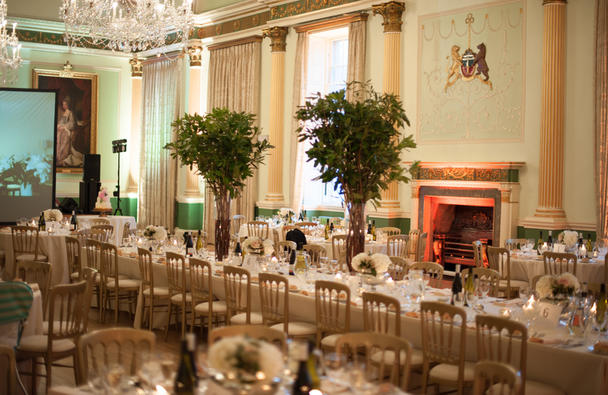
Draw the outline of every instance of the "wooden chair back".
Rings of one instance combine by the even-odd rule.
[[[477,275],[480,283],[487,282],[489,286],[489,290],[488,295],[494,297],[499,297],[500,283],[501,278],[500,273],[495,270],[483,267],[474,267],[472,270],[472,276]]]
[[[311,235],[314,230],[318,225],[317,223],[313,222],[300,222],[296,224],[296,227],[300,229],[305,235]]]
[[[346,243],[347,235],[343,234],[339,235],[332,235],[332,249],[333,259],[338,261],[339,268],[342,268],[346,263]]]
[[[110,225],[110,222],[108,218],[98,217],[99,218],[94,218],[90,220],[91,227],[99,225]]]
[[[213,329],[210,334],[209,339],[209,346],[222,339],[222,338],[238,336],[246,336],[255,339],[263,340],[277,345],[285,355],[287,352],[287,337],[285,332],[267,327],[262,325],[233,325]]]
[[[276,274],[261,272],[259,275],[259,292],[261,307],[261,312],[264,325],[270,326],[279,323],[283,323],[284,332],[288,334],[289,314],[289,283],[286,277]]]
[[[190,258],[189,262],[190,266],[190,288],[192,296],[192,300],[193,306],[203,302],[212,300],[212,291],[213,283],[212,281],[213,271],[211,263],[205,260],[194,258]]]
[[[88,326],[88,317],[91,304],[91,300],[94,292],[94,289],[96,285],[96,281],[100,273],[94,269],[87,267],[82,269],[81,281],[85,281],[87,283],[87,287],[85,299],[86,299],[83,307],[84,323],[84,328],[83,332],[86,334]]]
[[[419,244],[420,233],[421,233],[419,229],[413,229],[409,231],[408,236],[407,248],[406,257],[411,260],[415,261],[417,260]]]
[[[427,232],[424,232],[420,234],[418,241],[418,247],[416,256],[415,260],[418,261],[423,261],[425,258],[428,235]]]
[[[87,282],[84,280],[76,283],[55,285],[50,291],[48,309],[49,307],[48,322],[53,324],[48,326],[48,351],[52,350],[52,344],[54,340],[75,339],[85,333],[86,328],[88,308],[85,304],[90,301],[87,293],[89,289]]]
[[[345,284],[331,281],[321,280],[315,281],[315,306],[317,333],[316,341],[319,348],[320,346],[322,337],[329,334],[342,333],[347,333],[350,329],[350,303],[351,297],[350,288]]]
[[[428,274],[430,278],[429,285],[435,288],[441,288],[444,271],[443,266],[437,263],[433,262],[415,262],[409,266],[409,270],[422,270],[423,272]]]
[[[167,277],[170,297],[177,294],[185,294],[186,290],[186,273],[185,256],[171,252],[166,252],[166,257]]]
[[[409,380],[412,348],[410,344],[406,339],[388,334],[373,332],[358,332],[354,333],[348,333],[339,337],[336,344],[336,350],[339,355],[346,355],[345,360],[353,361],[354,366],[363,366],[365,377],[368,381],[373,382],[383,381],[388,377],[391,383],[395,386],[403,390],[407,390]],[[386,362],[390,359],[384,356],[390,353],[393,357],[390,364]],[[381,357],[372,359],[372,355]]]
[[[511,281],[511,270],[510,251],[506,248],[487,246],[486,248],[489,266],[489,268],[494,270],[500,273],[501,279],[506,281],[506,297],[510,298],[512,294]]]
[[[279,241],[277,244],[276,252],[281,256],[283,256],[289,258],[291,255],[292,251],[296,251],[297,247],[296,243],[292,241]]]
[[[100,260],[100,256],[101,242],[94,239],[85,239],[85,246],[84,250],[86,258],[86,266],[93,269],[97,271],[101,270]]]
[[[248,237],[258,237],[262,239],[269,239],[269,226],[267,222],[263,221],[250,221],[247,223],[248,233]]]
[[[142,248],[137,248],[138,258],[138,263],[140,274],[141,279],[142,291],[147,289],[151,289],[151,297],[153,297],[154,278],[153,269],[153,260],[151,252],[149,250]]]
[[[91,225],[91,233],[93,233],[98,230],[103,232],[104,234],[105,232],[105,241],[107,242],[112,239],[112,238],[114,231],[114,227],[108,223],[108,224]]]
[[[523,245],[524,247],[527,243],[527,239],[523,238],[514,238],[512,239],[507,239],[505,242],[505,248],[506,248],[511,251],[514,250],[520,250]]]
[[[473,395],[520,395],[523,381],[517,375],[516,371],[510,365],[493,361],[481,361],[475,364],[473,391]]]
[[[396,336],[401,336],[401,309],[399,300],[393,297],[384,294],[372,292],[364,292],[362,296],[363,306],[363,317],[364,331],[388,334],[393,334]]]
[[[7,345],[0,344],[0,364],[5,367],[4,371],[0,377],[0,383],[5,383],[0,386],[0,393],[7,394],[15,394],[16,380],[16,365],[15,354],[13,348]]]
[[[320,258],[327,256],[326,250],[322,245],[316,244],[307,244],[303,246],[303,250],[309,254],[311,264],[319,268],[320,264]]]
[[[100,329],[83,335],[78,342],[78,352],[81,376],[81,383],[86,383],[90,374],[97,377],[110,367],[116,365],[123,367],[126,375],[131,376],[135,375],[147,359],[151,357],[155,346],[155,334],[151,331],[129,328],[117,328]]]
[[[483,243],[479,240],[477,240],[472,242],[474,257],[475,266],[478,267],[485,267],[483,259]]]
[[[251,323],[251,276],[249,271],[241,267],[229,266],[224,266],[224,282],[225,300],[227,308],[227,322],[230,322],[230,318],[235,315],[241,313],[245,313],[247,325]]]
[[[381,233],[387,236],[387,237],[390,236],[397,235],[401,234],[401,230],[399,228],[395,227],[384,227],[380,228],[377,228],[376,230],[377,234],[380,233]]]
[[[108,234],[109,233],[104,230],[100,229],[89,229],[87,234],[87,238],[95,240],[104,243],[104,242],[108,242],[109,239]]]
[[[118,290],[119,279],[118,270],[118,257],[117,250],[116,246],[110,243],[100,243],[100,267],[101,283],[103,288],[110,282],[108,281],[113,281],[115,285],[115,290]]]
[[[38,250],[39,233],[38,228],[30,226],[12,226],[11,229],[13,252],[15,258],[22,254],[34,254],[33,260],[37,260],[39,248]]]
[[[567,253],[550,252],[546,251],[543,255],[544,270],[546,275],[561,275],[562,273],[569,272],[576,276],[577,270],[577,258],[575,254]]]
[[[401,235],[396,235],[387,237],[387,256],[397,256],[407,258],[408,246],[409,235],[399,234]]]
[[[43,304],[43,310],[46,314],[50,289],[51,285],[52,273],[52,268],[51,264],[47,262],[31,261],[18,261],[16,273],[17,277],[27,283],[37,283],[41,292]]]
[[[408,272],[408,263],[405,258],[401,257],[393,256],[389,256],[392,263],[392,267],[388,269],[391,277],[394,281],[399,281],[404,279]]]
[[[65,239],[66,251],[67,255],[68,271],[70,277],[70,281],[75,280],[70,276],[74,273],[78,273],[78,280],[82,279],[82,270],[80,257],[81,253],[81,244],[80,240],[76,237],[66,236]]]

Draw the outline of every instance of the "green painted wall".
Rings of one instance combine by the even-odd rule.
[[[546,240],[548,235],[548,229],[542,229],[526,228],[518,225],[517,230],[517,238],[529,238],[537,240],[540,236],[540,232],[542,231],[543,240]],[[567,230],[573,230],[577,232],[582,233],[585,240],[589,234],[591,238],[594,242],[596,239],[596,232],[592,231],[572,229]],[[565,229],[560,230],[552,230],[552,236],[555,241],[558,235]]]
[[[184,229],[203,229],[204,207],[204,203],[186,203],[176,202],[175,211],[175,226]]]

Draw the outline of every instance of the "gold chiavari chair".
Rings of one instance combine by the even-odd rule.
[[[81,241],[76,237],[65,236],[65,241],[67,257],[68,268],[70,280],[72,282],[81,280],[82,273],[81,260]]]
[[[505,297],[508,298],[517,297],[519,294],[519,289],[527,287],[528,283],[526,281],[511,279],[511,268],[510,251],[505,248],[487,246],[486,249],[488,258],[489,268],[501,273],[501,280],[499,284],[499,291],[504,293]]]
[[[399,281],[404,279],[408,272],[408,263],[404,257],[389,256],[392,263],[392,267],[388,269],[391,277],[394,281]]]
[[[310,263],[318,268],[320,267],[320,258],[327,256],[326,250],[322,245],[316,244],[307,244],[303,246],[303,250],[308,253],[310,259]]]
[[[477,360],[488,360],[509,365],[516,370],[521,378],[522,387],[521,392],[516,395],[525,395],[526,390],[531,394],[558,394],[563,395],[564,392],[553,386],[537,381],[527,379],[527,344],[528,334],[526,326],[522,323],[501,317],[489,315],[476,315],[476,322],[477,352]],[[519,343],[519,349],[516,348]]]
[[[286,239],[286,235],[288,231],[298,228],[294,225],[284,225],[282,228],[282,240],[284,240]]]
[[[98,217],[99,218],[95,218],[91,219],[90,224],[91,222],[91,227],[98,225],[110,225],[110,222],[108,218]]]
[[[409,266],[409,270],[421,270],[425,273],[429,275],[430,279],[429,284],[430,285],[435,288],[441,288],[444,271],[443,266],[437,263],[433,262],[415,262]]]
[[[229,266],[224,266],[224,282],[225,300],[227,308],[227,323],[234,325],[249,325],[251,324],[258,325],[263,323],[263,319],[261,314],[256,312],[251,312],[251,275],[249,271],[241,267]]]
[[[498,362],[490,361],[481,361],[475,364],[474,374],[473,395],[520,395],[521,381],[516,372],[510,365]]]
[[[567,253],[551,252],[545,251],[543,255],[544,270],[546,275],[560,275],[565,272],[571,273],[576,277],[577,267],[577,258],[575,254]]]
[[[401,311],[400,302],[395,298],[384,294],[372,292],[364,292],[362,296],[363,306],[363,318],[364,330],[374,332],[392,334],[399,336],[401,335],[400,318]]]
[[[296,243],[292,241],[279,241],[276,245],[275,251],[279,256],[283,256],[289,258],[291,255],[292,251],[296,251],[297,247]]]
[[[478,267],[485,267],[483,259],[483,249],[484,251],[483,243],[479,240],[477,240],[472,242],[474,257],[475,266]]]
[[[263,221],[250,221],[247,223],[248,233],[248,237],[258,237],[262,239],[269,239],[269,226],[267,222]]]
[[[181,337],[184,338],[187,323],[186,319],[186,315],[188,311],[188,307],[192,305],[192,294],[187,291],[187,286],[186,277],[188,273],[185,262],[185,256],[170,252],[166,252],[166,264],[169,295],[169,311],[165,335],[165,339],[167,338],[169,326],[171,322],[172,313],[175,307],[176,317],[176,322],[181,322]]]
[[[5,367],[4,372],[0,376],[1,380],[4,384],[0,385],[0,393],[9,394],[15,394],[16,380],[16,363],[15,356],[13,348],[7,345],[0,344],[0,363]]]
[[[233,325],[212,329],[214,330],[210,331],[208,344],[211,345],[223,338],[239,336],[246,336],[254,339],[263,340],[276,345],[282,350],[283,354],[287,354],[287,338],[284,332],[261,325]]]
[[[315,296],[316,332],[316,345],[324,351],[330,351],[335,350],[335,345],[339,337],[350,330],[350,289],[347,285],[336,282],[321,280],[315,281]]]
[[[132,236],[136,235],[136,229],[132,229],[130,224],[129,222],[125,222],[123,229],[121,240],[125,245],[129,240],[130,236]]]
[[[420,233],[421,233],[419,229],[413,229],[408,232],[407,248],[406,257],[412,261],[416,261],[419,254],[418,253]],[[400,255],[395,255],[398,256]]]
[[[39,232],[36,227],[26,226],[12,226],[11,230],[13,253],[15,264],[20,261],[48,261],[48,258],[40,252],[39,243]],[[6,278],[14,278],[16,271],[16,266],[12,266],[9,274]]]
[[[466,339],[466,313],[464,309],[444,303],[422,301],[421,306],[421,331],[423,351],[423,383],[422,392],[426,393],[428,384],[446,385],[456,387],[459,395],[463,394],[464,388],[472,385],[474,377],[474,364],[465,361]],[[432,369],[431,364],[436,364]]]
[[[377,233],[381,233],[387,236],[387,237],[390,236],[397,235],[401,234],[401,230],[399,228],[395,227],[381,227],[383,228],[378,228],[376,229]]]
[[[527,239],[521,238],[514,238],[512,239],[507,239],[505,242],[505,248],[506,248],[511,251],[514,250],[520,250],[523,245],[524,247],[527,243]]]
[[[101,247],[101,243],[94,239],[90,239],[86,238],[84,244],[84,252],[83,257],[86,257],[86,267],[94,270],[99,273],[101,272],[100,253]],[[95,279],[94,287],[93,292],[96,296],[96,299],[99,316],[98,318],[101,323],[102,319],[102,311],[101,306],[102,302],[101,283],[101,277],[99,274]]]
[[[100,258],[101,268],[100,272],[101,278],[101,291],[102,301],[101,308],[102,312],[101,315],[103,320],[105,316],[105,310],[110,307],[113,300],[114,304],[114,325],[118,324],[118,315],[121,301],[125,301],[129,303],[129,310],[132,315],[134,312],[134,307],[137,301],[137,295],[141,284],[140,280],[121,278],[118,271],[118,257],[117,248],[114,244],[108,243],[101,243],[100,248]]]
[[[318,225],[317,223],[313,222],[298,222],[300,223],[296,223],[296,227],[300,229],[305,235],[311,235],[314,230]]]
[[[98,240],[102,242],[110,242],[112,239],[114,231],[114,227],[109,224],[102,224],[98,225],[92,225],[90,231],[90,237],[96,238]]]
[[[409,235],[396,235],[387,237],[387,255],[392,256],[397,256],[407,258],[408,245]]]
[[[344,234],[340,235],[332,235],[332,249],[333,259],[338,262],[338,269],[343,270],[346,265],[346,243],[347,235]]]
[[[419,237],[418,242],[418,247],[416,257],[416,261],[423,261],[425,258],[427,242],[428,235],[427,232],[423,232]]]
[[[83,335],[78,341],[78,356],[81,376],[78,383],[87,383],[89,375],[100,378],[111,366],[121,366],[128,377],[136,374],[155,347],[156,337],[154,333],[150,331],[130,328],[108,328],[94,331]]]
[[[160,309],[168,309],[169,295],[169,291],[168,287],[160,287],[155,285],[154,274],[154,265],[151,252],[148,249],[138,248],[138,264],[140,272],[144,314],[142,314],[142,320],[145,321],[147,317],[149,324],[149,330],[153,330],[154,324],[154,311]]]
[[[367,381],[374,382],[382,382],[387,376],[393,385],[406,391],[408,385],[410,373],[410,365],[412,349],[410,343],[405,339],[387,334],[372,332],[357,332],[344,334],[339,337],[336,343],[336,350],[339,355],[345,354],[356,365],[363,366],[364,371],[364,375]],[[376,363],[374,359],[381,361]],[[387,357],[389,355],[393,356],[391,358]]]
[[[286,277],[276,274],[262,272],[259,275],[259,293],[261,305],[261,312],[264,325],[269,326],[273,329],[280,330],[286,333],[289,338],[312,338],[316,333],[316,326],[307,322],[291,321],[289,317],[289,283]]]
[[[47,262],[29,261],[24,261],[22,260],[17,262],[17,267],[16,276],[27,283],[37,283],[41,292],[44,316],[46,317],[48,297],[51,286],[52,272],[52,268],[51,264]]]
[[[194,258],[190,258],[190,271],[193,311],[191,330],[193,330],[197,317],[201,317],[201,333],[203,327],[204,319],[207,318],[207,325],[208,335],[210,335],[212,330],[214,321],[220,317],[225,318],[227,311],[227,307],[224,301],[215,300],[213,292],[213,270],[210,262],[203,260]]]

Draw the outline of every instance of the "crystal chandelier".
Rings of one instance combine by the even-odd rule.
[[[192,0],[181,0],[181,4],[177,5],[175,0],[64,0],[60,10],[60,15],[65,23],[66,32],[65,39],[69,46],[99,47],[128,53],[163,47],[179,41],[186,42],[193,22],[192,9]]]
[[[15,78],[16,78],[16,69],[18,69],[22,62],[20,55],[21,46],[18,41],[16,34],[16,23],[12,23],[12,33],[9,33],[9,29],[7,29],[7,5],[5,0],[0,0],[0,75],[3,82],[7,82]],[[12,78],[8,76],[12,74]]]

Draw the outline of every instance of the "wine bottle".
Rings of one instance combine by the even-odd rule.
[[[185,339],[182,340],[179,366],[174,383],[174,394],[185,395],[194,394],[198,384],[198,379],[196,375],[196,368],[194,358],[194,350],[196,342],[194,333],[187,333]]]
[[[465,306],[469,306],[468,302],[474,293],[474,279],[472,271],[472,268],[470,268],[468,274],[466,278],[465,287],[465,293],[464,304]]]
[[[41,212],[39,219],[38,225],[39,231],[45,231],[46,229],[46,225],[44,216],[44,212]]]
[[[604,283],[600,283],[600,291],[597,297],[596,306],[596,322],[601,326],[603,325],[607,306],[607,302],[606,287]]]
[[[298,370],[296,379],[294,381],[293,388],[291,394],[294,395],[308,395],[313,386],[308,367],[308,357],[307,352],[308,348],[306,344],[305,344],[299,345],[297,355],[294,356],[299,362]]]
[[[333,233],[334,229],[334,225],[332,221],[330,224],[330,233]]]
[[[72,231],[76,231],[77,229],[77,219],[75,209],[74,211],[73,209],[72,214],[70,221],[70,230]]]
[[[193,253],[189,252],[189,249],[191,249],[194,247],[192,237],[190,233],[189,231],[186,237],[186,248],[185,255],[188,256],[192,254]]]
[[[328,222],[329,224],[329,219],[328,219],[325,226],[324,231],[324,239],[327,240],[329,239],[329,227]]]
[[[196,244],[196,249],[197,255],[203,248],[203,242],[200,228],[198,231],[198,232]]]
[[[372,236],[373,241],[376,241],[376,229],[375,220],[372,221],[372,226],[371,230]]]
[[[299,222],[302,222],[303,220],[303,214],[301,210],[300,212],[298,220],[299,218]]]
[[[544,243],[542,231],[540,231],[540,235],[537,244],[538,242],[537,246],[537,250],[540,250]]]
[[[241,256],[242,254],[242,248],[239,241],[237,241],[236,244],[234,252],[235,257],[236,256]]]
[[[371,222],[369,219],[368,221],[367,234],[371,234],[372,230],[372,227]]]
[[[552,232],[550,229],[548,232],[547,246],[548,245],[550,251],[552,251],[553,243]]]
[[[590,234],[587,234],[587,238],[585,244],[587,255],[588,257],[592,256],[593,248],[593,247]]]
[[[307,367],[308,371],[311,381],[311,389],[320,389],[321,381],[317,369],[317,362],[319,359],[321,352],[320,350],[315,348],[315,344],[310,340],[308,343],[308,352]]]
[[[456,271],[452,285],[452,293],[451,302],[449,302],[453,305],[456,303],[461,301],[462,283],[460,272],[460,265],[456,265]]]

